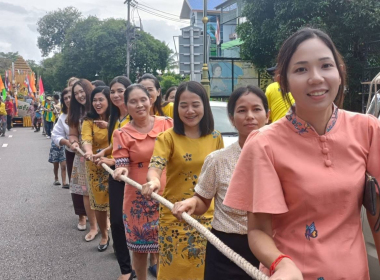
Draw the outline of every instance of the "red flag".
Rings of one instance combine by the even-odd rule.
[[[42,79],[42,77],[40,77],[39,82],[39,95],[43,95],[44,93],[44,89]]]

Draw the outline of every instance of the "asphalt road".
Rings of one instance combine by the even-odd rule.
[[[94,241],[88,243],[84,241],[85,232],[81,232],[76,229],[77,217],[74,213],[71,197],[68,190],[52,184],[54,180],[53,167],[48,161],[50,141],[39,133],[35,133],[29,128],[16,127],[11,131],[6,133],[6,137],[0,137],[0,262],[0,280],[33,279],[96,279],[117,279],[120,274],[119,267],[111,245],[105,252],[97,252],[97,246],[100,240],[99,234]],[[149,279],[156,279],[150,276]]]

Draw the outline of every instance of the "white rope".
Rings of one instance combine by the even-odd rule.
[[[221,252],[253,278],[259,280],[268,280],[269,278],[250,263],[226,245],[206,228],[188,214],[184,212],[182,214],[182,218],[199,232],[212,244]],[[156,193],[153,192],[151,197],[159,202],[171,210],[172,210],[174,204],[167,200]],[[141,185],[125,176],[121,176],[121,180],[130,185],[134,187],[140,191],[142,191],[142,187]],[[113,170],[104,163],[100,165],[109,173],[113,176]],[[81,149],[77,148],[78,152],[84,156],[85,154]]]

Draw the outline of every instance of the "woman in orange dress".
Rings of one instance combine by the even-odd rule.
[[[114,179],[119,180],[122,174],[141,184],[145,184],[148,167],[153,152],[155,141],[158,134],[172,127],[172,119],[167,117],[151,116],[150,114],[151,100],[148,92],[142,85],[132,85],[127,88],[124,96],[128,111],[132,120],[123,127],[116,130],[113,135],[113,156],[115,160],[115,166]],[[158,254],[158,227],[159,203],[155,201],[146,199],[140,192],[126,183],[124,197],[123,216],[126,234],[127,246],[133,253],[134,268],[136,272],[138,279],[143,280],[147,278],[147,259],[148,253]],[[162,193],[166,182],[166,176],[163,176],[161,183],[162,188],[160,193]]]

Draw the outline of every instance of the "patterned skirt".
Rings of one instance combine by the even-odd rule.
[[[175,279],[198,280],[204,280],[205,259],[207,240],[197,231],[185,222],[181,222],[172,216],[171,211],[164,206],[160,205],[159,233],[159,256],[160,260],[159,265],[158,279],[163,280]],[[208,229],[211,229],[211,222],[212,218],[207,218],[203,216],[193,216],[199,222]]]
[[[109,175],[107,171],[102,168],[103,167],[97,165],[90,161],[86,161],[85,166],[86,164],[86,172],[87,180],[89,188],[88,190],[90,202],[90,206],[92,210],[103,211],[109,211],[109,202],[108,181]]]
[[[125,229],[127,245],[129,250],[139,253],[158,253],[158,229],[159,203],[154,200],[148,200],[135,188],[127,184],[125,186],[123,208],[123,220]],[[133,180],[141,184],[146,183],[146,176],[148,169],[148,163],[143,163],[144,167],[130,166],[129,177]],[[161,175],[161,191],[158,193],[162,194],[166,179],[166,173]]]
[[[70,186],[70,192],[76,194],[81,195],[88,196],[88,188],[86,176],[86,173],[85,158],[78,153],[75,154],[75,155],[71,177]]]
[[[65,161],[66,161],[65,150],[65,146],[63,146],[59,147],[55,145],[53,141],[52,140],[50,150],[48,162],[53,163],[59,163]]]

